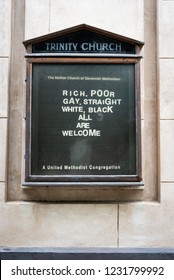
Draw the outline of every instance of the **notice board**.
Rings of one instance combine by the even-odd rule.
[[[133,185],[133,183],[141,183],[141,152],[140,81],[140,66],[139,62],[141,57],[139,54],[142,44],[141,42],[84,25],[80,25],[69,30],[58,32],[24,42],[27,50],[26,56],[27,60],[26,141],[25,181],[42,185],[82,184],[86,185]]]

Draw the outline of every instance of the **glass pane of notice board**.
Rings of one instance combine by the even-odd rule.
[[[48,176],[49,180],[62,180],[62,178],[72,181],[76,176],[81,181],[101,181],[104,177],[110,180],[117,180],[117,176],[128,175],[136,175],[136,123],[135,100],[135,64],[75,64],[33,63],[32,70],[31,117],[31,159],[30,163],[31,175],[42,176]]]

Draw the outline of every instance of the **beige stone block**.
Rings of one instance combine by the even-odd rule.
[[[5,181],[5,175],[6,159],[6,140],[7,136],[6,138],[7,128],[7,120],[5,119],[0,119],[0,181]]]
[[[25,40],[40,36],[45,34],[49,33],[49,15],[50,11],[49,0],[41,0],[43,1],[37,0],[26,0],[25,7]],[[57,22],[58,16],[58,14],[55,19]]]
[[[158,0],[159,10],[159,16],[158,14],[159,20],[158,18],[159,26],[159,56],[162,57],[173,57],[174,55],[174,15],[173,17],[174,9],[174,1],[168,1],[160,0],[159,2]]]
[[[105,1],[97,0],[85,0],[81,1],[77,0],[68,1],[60,0],[51,0],[51,10],[50,23],[51,31],[55,31],[67,28],[73,26],[85,23],[99,28],[130,37],[140,40],[143,40],[143,0],[126,0],[122,1],[118,0],[103,0]]]
[[[116,246],[117,242],[117,205],[95,204],[38,204],[40,203],[34,204],[30,203],[26,204],[10,203],[0,204],[0,243],[4,246],[40,246],[44,247],[48,246],[59,247],[79,247]]]
[[[7,102],[8,84],[8,59],[4,58],[3,58],[1,59],[0,60],[0,92],[0,117],[7,117]]]
[[[144,107],[145,97],[144,90],[145,88],[144,79],[145,81],[144,76],[144,59],[142,59],[140,63],[140,92],[141,108],[141,119],[144,120]]]
[[[5,186],[6,188],[5,183],[6,182],[0,182],[0,203],[1,203],[5,202],[6,198],[6,193]]]
[[[146,105],[145,110],[145,117],[142,128],[142,161],[143,171],[144,189],[143,193],[145,198],[146,198],[146,201],[150,200],[156,200],[157,198],[157,183],[159,175],[158,172],[157,160],[159,160],[157,141],[157,126],[156,121],[154,117],[154,111],[156,107],[152,104],[154,103],[149,100]]]
[[[0,40],[0,56],[9,56],[10,48],[10,36],[11,18],[11,0],[1,0],[0,3]]]
[[[173,221],[174,215],[174,206],[173,202],[174,190],[174,184],[161,184],[162,191],[161,193],[162,203],[152,203],[126,204],[120,205],[119,218],[119,246],[122,247],[174,247],[174,225]]]
[[[163,60],[160,60],[160,105],[161,119],[174,119],[174,97],[173,93],[174,85],[173,71],[174,67],[174,60],[172,59],[167,59]]]
[[[164,181],[171,182],[169,181],[174,181],[174,166],[173,162],[174,156],[174,147],[173,143],[174,139],[174,120],[161,120],[161,144],[161,180]]]

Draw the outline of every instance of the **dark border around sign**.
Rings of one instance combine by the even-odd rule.
[[[174,260],[174,248],[64,248],[34,247],[30,248],[22,247],[0,247],[0,259],[3,260]]]
[[[51,186],[67,185],[67,181],[69,186],[79,185],[77,184],[80,182],[86,186],[90,184],[94,186],[98,186],[103,185],[108,187],[113,186],[127,186],[127,184],[133,186],[141,186],[145,184],[142,181],[141,158],[141,138],[140,133],[141,129],[140,106],[140,66],[139,59],[127,59],[127,60],[115,58],[106,59],[90,58],[83,58],[83,60],[80,58],[73,59],[67,58],[59,58],[55,59],[51,58],[41,58],[37,58],[33,59],[29,59],[27,65],[27,82],[26,86],[27,90],[26,115],[27,122],[26,125],[26,141],[25,170],[25,183],[23,183],[23,186],[45,186],[42,182],[46,183],[46,186]],[[125,175],[119,176],[110,176],[115,179],[102,176],[100,180],[94,178],[86,181],[81,179],[81,176],[74,176],[74,180],[68,180],[68,176],[63,180],[57,176],[51,178],[50,180],[49,176],[35,176],[31,175],[30,165],[31,165],[30,159],[31,151],[31,144],[30,140],[31,132],[31,95],[32,85],[31,83],[32,63],[60,63],[65,64],[69,63],[84,64],[88,63],[93,64],[93,63],[102,64],[121,64],[135,64],[135,92],[136,114],[136,160],[137,164],[136,169],[136,173],[132,176]]]

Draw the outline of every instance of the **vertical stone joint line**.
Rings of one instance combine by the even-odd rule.
[[[49,28],[48,26],[49,30],[49,34],[51,31],[51,0],[49,0]]]

